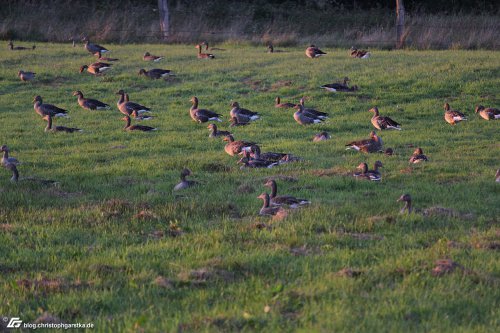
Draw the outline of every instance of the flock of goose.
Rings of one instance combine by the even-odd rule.
[[[241,140],[236,140],[231,132],[219,129],[214,122],[222,122],[222,115],[211,110],[199,108],[199,99],[194,96],[190,100],[192,104],[189,113],[192,120],[198,123],[209,123],[210,138],[222,138],[225,143],[224,151],[231,156],[243,155],[238,161],[242,168],[269,168],[282,164],[300,160],[301,158],[288,153],[266,152],[262,153],[257,143]],[[153,131],[157,129],[146,125],[132,124],[132,119],[139,120],[151,119],[151,109],[141,104],[130,101],[129,96],[123,89],[115,93],[120,96],[117,105],[119,111],[125,116],[121,119],[127,122],[123,130],[132,131]],[[273,179],[264,184],[271,189],[271,193],[262,193],[258,198],[264,201],[259,215],[277,215],[284,207],[297,208],[309,204],[309,200],[301,199],[287,195],[277,195],[277,184]],[[82,131],[82,129],[53,125],[53,118],[68,117],[67,110],[43,102],[42,96],[34,96],[34,111],[47,123],[45,131],[73,133]],[[305,107],[305,99],[301,98],[299,103],[282,102],[280,97],[276,97],[274,107],[279,108],[292,108],[297,110],[293,115],[294,120],[301,125],[319,124],[329,118],[328,113]],[[109,63],[120,60],[115,58],[103,57],[109,50],[85,38],[85,49],[97,57],[98,61],[89,65],[80,66],[80,74],[84,71],[97,76],[106,74],[113,66]],[[383,149],[383,140],[374,130],[367,138],[346,143],[346,148],[366,153],[382,152],[389,156],[393,152],[391,148]],[[229,112],[230,126],[244,126],[260,119],[260,114],[240,106],[238,102],[233,101]],[[368,111],[374,113],[370,121],[376,130],[402,130],[401,124],[386,116],[381,116],[377,106]],[[383,167],[382,161],[376,161],[373,169],[369,170],[367,163],[361,163],[353,174],[354,178],[371,181],[380,181],[382,177],[379,168]],[[75,91],[72,95],[77,97],[78,104],[84,109],[93,111],[95,110],[110,109],[110,105],[95,99],[85,98],[81,91]],[[1,165],[12,172],[12,182],[19,179],[18,160],[9,156],[9,148],[4,144],[0,150],[3,154]],[[345,77],[342,82],[336,82],[323,85],[320,87],[330,92],[351,92],[360,89],[356,85],[348,86],[349,78]],[[468,118],[459,111],[451,109],[449,103],[444,104],[444,118],[447,123],[454,125]],[[150,70],[140,69],[138,74],[154,79],[159,79],[174,75],[170,70],[156,68]],[[475,110],[484,120],[500,119],[500,110],[496,108],[489,108],[479,105]],[[186,179],[191,175],[190,169],[183,169],[180,176],[181,182],[174,187],[175,192],[199,184],[195,181]],[[198,59],[216,59],[214,54],[201,52],[204,46],[206,52],[209,48],[207,41],[196,45]],[[429,161],[419,146],[408,160],[412,164]],[[327,54],[313,44],[305,50],[306,56],[313,59]],[[349,54],[352,58],[370,58],[370,52],[352,47]],[[20,70],[17,75],[24,82],[36,79],[36,73]],[[411,212],[411,196],[405,193],[397,200],[405,202],[402,211]],[[143,61],[160,62],[164,57],[145,52],[143,57]],[[312,137],[314,142],[327,140],[331,138],[327,132],[321,132]],[[31,48],[16,46],[10,41],[9,48],[14,51],[33,50],[35,46]],[[276,49],[270,43],[268,53],[283,52]],[[500,168],[495,175],[496,182],[500,182]],[[212,47],[210,50],[223,50]]]

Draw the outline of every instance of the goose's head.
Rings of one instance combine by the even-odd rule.
[[[485,107],[481,105],[477,105],[479,106],[476,106],[475,111],[475,113],[477,113],[485,109]]]
[[[79,72],[82,73],[87,69],[88,69],[88,66],[87,65],[83,65],[82,67],[81,65]]]
[[[411,198],[410,194],[404,194],[402,195],[401,195],[399,199],[398,198],[397,202],[411,202],[412,198]]]

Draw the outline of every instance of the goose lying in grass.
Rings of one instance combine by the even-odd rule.
[[[373,107],[368,111],[374,113],[373,117],[371,118],[371,122],[374,127],[379,130],[384,130],[388,129],[401,130],[401,125],[393,120],[389,117],[385,116],[381,116],[379,115],[379,111],[377,107]]]
[[[129,131],[146,131],[144,132],[151,131],[155,131],[158,129],[149,126],[141,125],[131,125],[131,119],[128,115],[120,119],[126,121],[126,126],[125,124],[124,130]]]
[[[281,103],[281,101],[280,97],[276,97],[275,102],[275,107],[278,108],[293,108],[297,105],[289,102],[285,103]]]
[[[484,106],[480,105],[475,108],[475,114],[479,113],[479,114],[483,119],[488,120],[500,119],[500,109],[496,108],[485,108]]]
[[[341,83],[334,83],[322,85],[320,88],[324,89],[330,92],[347,92],[358,91],[358,86],[354,85],[350,88],[347,84],[347,82],[351,80],[347,77],[344,77],[343,82]]]
[[[234,101],[229,105],[233,108],[230,111],[230,117],[236,117],[240,123],[247,123],[253,121],[254,121],[260,118],[260,116],[258,112],[254,112],[250,110],[243,108],[241,108],[238,102]]]
[[[382,139],[373,131],[371,132],[370,133],[370,138],[351,142],[347,144],[346,145],[347,149],[353,149],[357,151],[361,151],[367,153],[369,153],[378,152],[382,150],[383,144]]]
[[[107,104],[102,102],[95,99],[84,98],[83,93],[80,91],[76,91],[71,95],[76,96],[78,96],[78,104],[84,109],[92,111],[97,110],[110,109],[110,106]]]
[[[44,116],[49,115],[52,117],[68,117],[67,112],[67,110],[65,110],[54,105],[50,104],[44,104],[41,96],[35,96],[34,100],[33,100],[35,112],[41,116],[42,117],[46,117]]]
[[[197,97],[193,96],[190,101],[192,102],[192,105],[190,109],[190,115],[193,120],[200,123],[204,123],[210,121],[215,121],[222,122],[222,120],[218,117],[221,117],[221,115],[212,111],[204,109],[200,109],[198,108],[198,104],[199,102]]]
[[[325,131],[322,132],[317,134],[313,137],[313,142],[316,142],[323,141],[331,139],[331,136]]]
[[[186,177],[191,175],[191,170],[187,169],[189,168],[184,168],[181,172],[180,176],[181,182],[176,185],[173,190],[175,191],[180,190],[181,190],[194,186],[198,184],[198,182],[191,180],[187,180]]]
[[[239,164],[243,164],[241,168],[241,169],[248,168],[271,168],[279,164],[278,162],[275,162],[258,158],[252,158],[249,151],[243,151],[244,155],[237,163]]]
[[[233,136],[231,135],[227,135],[229,136],[224,137],[223,141],[228,142],[225,146],[224,148],[225,152],[231,156],[234,156],[239,154],[243,150],[250,150],[252,146],[257,144],[255,142],[251,142],[239,140],[240,141],[235,141]]]
[[[27,50],[34,50],[36,47],[36,45],[31,46],[33,47],[14,46],[13,42],[11,41],[9,41],[8,45],[10,50],[16,51]]]
[[[17,182],[19,178],[19,173],[16,166],[20,164],[18,160],[17,159],[13,157],[9,157],[9,149],[6,145],[2,145],[0,149],[0,151],[4,153],[3,154],[1,161],[1,165],[6,169],[11,171],[12,173],[11,181],[13,182]]]
[[[467,120],[466,116],[462,113],[456,110],[452,110],[449,104],[445,102],[444,107],[445,113],[444,117],[445,121],[452,125],[454,125],[459,122],[461,121],[465,121]]]
[[[361,50],[353,47],[351,47],[350,52],[350,56],[354,58],[360,58],[365,59],[370,57],[371,55],[371,53],[365,50]]]
[[[219,131],[216,124],[211,123],[206,127],[210,130],[210,134],[209,137],[212,138],[231,135],[231,133],[227,131]]]
[[[199,44],[195,46],[198,49],[198,53],[197,58],[202,59],[213,59],[216,57],[212,54],[208,53],[202,53],[201,48],[202,50],[202,46]]]
[[[279,162],[286,156],[290,154],[271,152],[261,153],[260,147],[257,145],[252,145],[250,148],[250,154],[252,158],[257,159],[264,160],[272,162]]]
[[[326,120],[329,116],[329,114],[328,113],[319,111],[314,109],[308,108],[305,107],[305,99],[306,98],[302,97],[299,103],[304,107],[303,112],[307,117],[323,120]]]
[[[275,47],[271,44],[270,43],[267,47],[267,52],[270,53],[280,53],[287,52],[282,50],[276,49],[273,48]]]
[[[48,131],[55,132],[64,132],[69,133],[78,132],[82,132],[82,130],[78,128],[73,128],[61,126],[53,126],[52,123],[52,116],[48,115],[44,116],[43,119],[47,121],[47,125],[45,129],[45,132],[50,132]]]
[[[163,57],[165,56],[157,56],[153,55],[148,52],[145,52],[143,56],[143,60],[145,61],[149,61],[158,62],[165,58]]]
[[[85,49],[92,54],[94,54],[99,53],[97,52],[104,53],[109,52],[109,50],[104,47],[97,44],[91,43],[89,39],[87,38],[82,39],[85,41]]]
[[[416,164],[424,161],[428,161],[428,160],[427,156],[423,153],[423,151],[419,146],[413,153],[409,160],[409,163],[412,164]]]
[[[277,195],[277,183],[273,180],[269,180],[263,185],[270,188],[271,188],[270,204],[274,206],[279,206],[286,205],[292,208],[297,208],[301,206],[307,205],[311,203],[308,199],[300,199],[293,196],[285,195]]]
[[[263,205],[259,212],[259,215],[266,216],[273,216],[277,214],[279,212],[283,210],[283,208],[279,206],[275,206],[271,207],[270,204],[270,198],[268,193],[263,193],[256,198],[264,200],[263,201]]]
[[[149,107],[144,106],[134,102],[129,101],[128,94],[127,94],[122,90],[120,90],[115,94],[120,95],[120,98],[118,102],[117,101],[117,106],[120,112],[126,116],[131,116],[134,111],[135,111],[137,115],[141,115],[145,113],[149,113],[151,112]]]
[[[377,164],[378,160],[375,164],[375,169],[373,170],[368,170],[368,166],[367,163],[362,163],[356,168],[362,172],[354,172],[353,176],[359,179],[361,179],[373,181],[380,181],[381,179],[381,175],[377,167],[382,166],[382,164]]]
[[[412,199],[410,195],[411,194],[404,194],[403,193],[397,201],[398,202],[404,202],[405,204],[400,211],[401,215],[402,214],[406,212],[409,214],[411,214],[412,210]]]
[[[94,56],[96,56],[99,61],[108,62],[114,62],[120,60],[116,58],[103,57],[101,51],[99,51],[95,53]]]
[[[171,70],[159,69],[152,69],[148,71],[147,71],[144,69],[140,69],[138,75],[143,75],[150,78],[151,79],[156,79],[165,78],[169,76],[173,76],[175,74],[171,73]]]
[[[312,44],[306,49],[305,53],[307,57],[314,59],[327,54],[321,50],[313,44]]]
[[[293,116],[295,121],[301,125],[305,125],[316,124],[320,123],[324,120],[315,117],[310,114],[306,114],[304,110],[305,110],[303,105],[299,104],[294,108],[299,110],[295,112]]]
[[[81,66],[79,72],[82,73],[86,70],[89,73],[96,76],[105,74],[107,72],[112,68],[112,65],[108,63],[101,62],[97,62],[89,65],[85,65]]]
[[[20,81],[26,82],[31,81],[35,79],[36,73],[34,72],[32,72],[20,70],[18,73],[18,77],[22,80]]]

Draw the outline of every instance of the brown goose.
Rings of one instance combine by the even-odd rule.
[[[428,160],[427,156],[423,154],[423,150],[419,147],[413,153],[409,160],[409,163],[412,164],[416,164],[424,161],[428,161]]]
[[[313,137],[313,142],[316,142],[328,140],[332,137],[325,131],[322,132],[317,134]]]
[[[445,121],[452,125],[454,125],[459,122],[462,121],[467,120],[466,116],[462,113],[456,110],[451,109],[449,104],[445,102],[444,107],[445,113],[444,117]]]
[[[268,193],[263,193],[256,198],[264,200],[263,201],[263,205],[259,212],[259,215],[266,216],[273,216],[284,209],[279,206],[270,207],[270,198]]]
[[[181,190],[194,186],[198,184],[198,182],[191,180],[187,180],[186,177],[190,175],[191,175],[191,170],[184,168],[181,172],[180,176],[181,182],[176,185],[173,190],[175,191],[180,190]]]
[[[221,117],[221,115],[212,111],[204,109],[200,109],[198,108],[198,104],[199,102],[197,97],[193,96],[190,101],[192,102],[192,105],[190,109],[190,115],[193,120],[200,123],[204,123],[210,121],[215,121],[222,122],[222,120],[218,117]]]
[[[94,99],[84,98],[83,93],[80,91],[76,91],[71,95],[76,96],[78,96],[78,104],[84,109],[92,111],[97,110],[110,109],[109,105],[100,101]]]
[[[96,56],[99,61],[106,62],[112,62],[119,61],[119,59],[115,58],[104,57],[103,58],[101,50],[97,52],[93,55]]]
[[[126,116],[120,119],[126,121],[126,125],[124,128],[124,130],[131,131],[155,131],[158,129],[149,126],[141,125],[131,125],[131,120],[130,116]]]
[[[308,114],[305,113],[303,105],[300,104],[294,107],[299,110],[293,114],[293,116],[296,122],[302,125],[317,124],[322,122],[323,120],[322,119],[314,118]]]
[[[399,202],[405,202],[405,204],[400,211],[401,215],[402,214],[406,212],[409,214],[411,214],[412,210],[412,199],[410,195],[411,194],[404,194],[400,196],[400,198],[396,201]]]
[[[97,62],[89,65],[85,65],[81,66],[79,72],[83,74],[83,71],[87,70],[87,72],[93,75],[100,75],[104,74],[108,71],[110,70],[112,65],[107,63],[101,62]]]
[[[151,113],[150,108],[144,106],[137,103],[131,102],[129,101],[128,94],[127,94],[122,90],[120,90],[115,94],[120,95],[120,98],[118,102],[117,101],[117,106],[120,112],[126,116],[130,116],[135,110],[138,115],[142,115],[144,113]]]
[[[283,153],[269,152],[261,153],[260,147],[257,145],[252,145],[250,148],[250,154],[252,158],[262,160],[273,162],[279,162],[285,157],[290,154]]]
[[[305,115],[311,118],[319,119],[324,120],[328,118],[329,114],[325,112],[318,111],[314,109],[306,108],[305,105],[305,99],[303,96],[300,100],[300,106],[301,104],[304,108],[303,111]]]
[[[289,102],[285,103],[281,103],[280,97],[276,97],[275,102],[275,107],[280,108],[293,108],[297,105]]]
[[[350,52],[350,56],[354,58],[361,58],[365,59],[370,57],[371,55],[371,53],[365,50],[362,50],[351,47]]]
[[[233,108],[230,111],[230,118],[235,117],[239,120],[237,121],[243,123],[247,123],[253,121],[254,121],[260,118],[260,116],[258,112],[254,112],[250,110],[242,108],[240,106],[238,102],[234,101],[229,105]]]
[[[12,50],[16,51],[21,50],[34,50],[36,47],[36,45],[33,45],[30,49],[29,47],[17,46],[15,47],[12,41],[9,41],[8,46],[9,44],[9,49]]]
[[[198,55],[196,56],[200,59],[213,59],[216,57],[212,54],[208,53],[202,53],[201,48],[202,50],[202,46],[199,44],[195,46],[198,50]]]
[[[243,150],[250,150],[252,145],[256,145],[256,143],[254,142],[250,142],[239,140],[240,141],[235,141],[233,136],[231,135],[227,135],[229,136],[224,137],[223,141],[229,142],[224,147],[225,152],[231,156],[233,156],[237,155]]]
[[[248,122],[240,122],[237,117],[231,117],[230,122],[230,127],[241,126],[245,126],[251,124]]]
[[[27,72],[20,70],[18,73],[18,77],[22,80],[20,81],[26,82],[34,80],[35,78],[36,73],[27,71]]]
[[[97,44],[91,43],[89,39],[87,38],[82,39],[85,41],[85,49],[92,54],[94,54],[99,53],[97,52],[104,53],[109,52],[109,50]]]
[[[328,54],[322,51],[313,44],[311,44],[310,47],[307,48],[305,52],[306,56],[312,59]]]
[[[172,74],[171,71],[172,70],[158,69],[152,69],[148,71],[147,71],[144,69],[140,69],[139,73],[137,74],[142,75],[143,75],[150,78],[151,79],[156,79],[165,78],[169,76],[174,76],[173,72]]]
[[[383,164],[379,161],[378,160],[375,164],[375,170],[368,170],[368,166],[367,163],[362,163],[356,168],[362,172],[356,172],[353,174],[356,178],[365,180],[376,181],[380,181],[381,179],[381,175],[377,168]]]
[[[9,149],[6,145],[2,145],[0,149],[0,151],[4,153],[3,154],[1,161],[1,165],[6,169],[11,171],[12,173],[11,181],[13,182],[17,182],[19,177],[19,174],[16,166],[20,164],[17,159],[13,157],[9,157]]]
[[[370,134],[370,138],[351,142],[347,144],[346,145],[347,149],[354,149],[357,151],[361,151],[367,153],[369,153],[378,152],[382,150],[383,143],[381,138],[373,131]]]
[[[216,125],[212,123],[207,126],[207,127],[210,131],[210,133],[209,137],[212,138],[223,136],[225,137],[226,136],[231,135],[231,133],[227,131],[219,131]]]
[[[57,132],[64,132],[69,133],[78,132],[82,132],[82,130],[77,128],[72,128],[61,126],[53,126],[52,123],[52,116],[48,115],[44,116],[43,119],[47,121],[47,125],[45,129],[45,132],[50,132],[48,131]]]
[[[483,119],[488,120],[500,119],[500,109],[496,108],[485,108],[484,106],[480,105],[475,108],[475,113],[479,113],[479,114]]]
[[[374,127],[379,130],[392,129],[397,130],[401,130],[401,128],[400,124],[396,122],[389,117],[381,116],[379,115],[379,111],[377,107],[373,107],[368,111],[374,113],[373,117],[371,118],[371,122]]]
[[[35,96],[34,100],[33,100],[35,112],[41,116],[42,117],[46,117],[44,116],[49,115],[52,117],[69,117],[66,110],[60,108],[51,104],[44,104],[41,96]]]
[[[275,162],[267,160],[256,158],[252,158],[249,151],[243,151],[245,156],[236,163],[244,165],[240,168],[242,169],[247,168],[271,168],[279,164],[278,162]]]
[[[145,52],[143,56],[143,60],[146,61],[150,61],[157,62],[165,58],[163,57],[165,56],[158,56],[152,55],[148,52]]]
[[[330,92],[347,91],[351,90],[350,89],[347,84],[348,80],[349,81],[351,80],[347,77],[344,77],[343,82],[341,83],[335,82],[337,83],[326,84],[321,86],[320,88],[322,88]]]
[[[292,208],[297,208],[301,206],[306,205],[312,203],[306,199],[300,199],[292,196],[286,195],[277,195],[277,183],[273,180],[269,180],[263,185],[271,188],[270,203],[271,205],[276,206],[288,205]]]
[[[500,183],[500,170],[499,168],[496,172],[495,179],[495,181]]]

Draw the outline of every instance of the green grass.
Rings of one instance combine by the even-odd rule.
[[[60,186],[48,186],[28,179],[12,184],[7,169],[0,170],[0,314],[33,322],[45,311],[65,322],[94,322],[98,331],[230,331],[373,332],[377,331],[492,332],[500,328],[500,263],[498,256],[500,204],[500,186],[493,181],[500,154],[498,121],[484,121],[472,112],[476,104],[499,107],[500,53],[483,51],[376,51],[369,60],[350,59],[345,50],[326,50],[329,55],[317,60],[306,59],[302,48],[289,48],[286,53],[267,54],[263,48],[227,44],[212,62],[197,60],[193,46],[127,45],[106,45],[119,60],[107,77],[99,78],[77,73],[80,66],[94,61],[82,48],[55,44],[38,44],[35,52],[0,51],[0,143],[9,145],[12,155],[24,163],[19,168],[21,176],[57,180]],[[264,150],[289,152],[305,158],[303,162],[262,170],[240,170],[234,159],[223,152],[223,141],[209,140],[206,125],[193,123],[188,114],[190,96],[198,96],[201,106],[222,113],[227,121],[231,100],[262,114],[262,119],[249,127],[233,129],[236,138],[259,142]],[[274,175],[294,176],[295,182],[278,181],[279,192],[312,199],[312,206],[294,212],[281,222],[257,216],[264,178]],[[374,106],[403,125],[403,132],[379,132],[386,146],[395,149],[395,156],[365,155],[344,149],[347,142],[366,137],[372,129],[368,109]],[[146,123],[160,129],[153,133],[127,133],[116,106],[118,89],[126,89],[132,100],[152,107],[156,118]],[[332,114],[328,123],[301,128],[292,118],[293,111],[274,110],[273,101],[278,94],[286,102],[309,96],[308,105]],[[68,134],[44,133],[45,123],[35,114],[31,100],[39,94],[48,102],[70,110],[71,119],[56,119],[54,124],[83,128],[84,133]],[[140,59],[145,51],[167,56],[157,67],[172,69],[178,76],[168,81],[153,81],[137,75],[138,69],[154,67]],[[412,194],[415,208],[448,207],[455,215],[400,215],[397,199],[403,192]],[[371,165],[379,158],[384,163],[382,183],[362,182],[346,175],[364,160]],[[76,90],[112,105],[112,110],[92,112],[80,109],[71,93]],[[189,167],[202,185],[174,196],[172,190],[183,167]],[[362,89],[357,93],[331,94],[317,88],[346,76]],[[445,101],[468,114],[469,120],[453,127],[444,122],[442,107]],[[448,258],[462,266],[437,278],[431,272],[437,260]],[[409,167],[408,160],[414,145],[422,147],[430,162]],[[38,80],[25,85],[15,75],[21,69],[37,72]],[[331,133],[332,140],[313,144],[312,135],[325,129]],[[347,267],[359,274],[350,278],[336,273]],[[169,231],[177,225],[184,233],[173,238]],[[155,281],[160,276],[168,280],[163,288]],[[260,230],[254,226],[261,221],[270,227]]]

